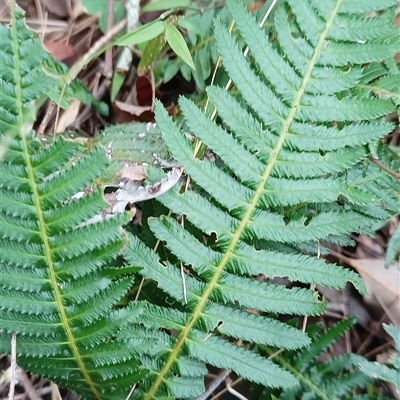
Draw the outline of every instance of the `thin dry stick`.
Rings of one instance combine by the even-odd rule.
[[[357,354],[363,354],[364,351],[368,345],[369,345],[373,338],[376,334],[376,330],[371,330],[371,331],[368,336],[364,341],[357,351]],[[377,326],[380,326],[383,322],[386,316],[389,316],[385,313],[384,312],[377,324]],[[393,300],[386,308],[392,306],[394,302],[398,300],[399,299],[395,298]],[[377,298],[378,302],[380,302],[381,303],[380,299]],[[366,354],[364,356],[367,358]],[[386,311],[385,308],[383,309]],[[382,304],[380,305],[383,306]]]
[[[345,337],[346,349],[347,353],[352,353],[351,342],[350,331],[348,330],[347,329],[345,333]],[[342,291],[343,305],[343,316],[346,317],[348,316],[347,308],[346,306],[347,302],[346,297],[347,297],[346,292],[345,290]]]
[[[135,388],[136,388],[136,384],[134,384],[131,389],[129,393],[128,394],[128,395],[125,400],[129,400],[132,395]]]
[[[234,389],[233,388],[230,383],[229,385],[228,383],[227,387],[228,391],[234,396],[240,400],[248,400],[247,398]]]
[[[13,333],[11,339],[11,367],[10,365],[11,373],[10,383],[9,394],[9,400],[13,400],[14,398],[16,379],[16,366],[17,368],[16,359],[16,335],[17,334]]]
[[[44,18],[43,12],[40,0],[34,0],[35,5],[38,16],[38,18],[40,22],[41,28],[41,32],[40,32],[42,40],[44,39],[44,35],[46,30],[46,26],[47,24]]]
[[[24,388],[26,393],[31,400],[42,400],[42,399],[37,392],[27,374],[20,368],[18,368],[18,380],[20,385]]]
[[[220,398],[224,393],[228,392],[228,387],[227,387],[223,389],[210,399],[211,400],[216,400]],[[230,384],[230,386],[231,388],[235,386],[241,382],[242,380],[242,378],[239,378]]]
[[[227,370],[222,370],[210,384],[208,388],[204,394],[197,398],[195,399],[198,400],[207,400],[207,399],[221,384],[230,374],[233,371]]]
[[[385,313],[389,318],[392,324],[395,326],[399,327],[397,321],[398,319],[393,313],[389,307],[393,305],[394,302],[398,302],[399,300],[399,296],[395,297],[389,304],[386,304],[379,293],[375,293],[374,295],[380,305],[385,312]]]
[[[385,351],[390,351],[390,347],[391,348],[396,345],[395,344],[394,340],[389,340],[389,341],[377,347],[375,347],[370,351],[369,352],[364,354],[365,359],[369,359],[373,356],[377,354],[381,354]]]
[[[182,281],[183,293],[185,305],[186,304],[188,303],[187,298],[187,291],[186,287],[185,274],[183,264],[181,261],[180,265],[180,269]]]
[[[112,77],[112,48],[108,48],[105,53],[105,60],[104,75],[107,79],[111,79]],[[112,30],[113,23],[114,17],[114,0],[108,0],[108,6],[107,27],[107,32],[111,30]]]
[[[57,108],[57,112],[54,127],[53,136],[55,137],[60,111],[60,105],[66,89],[69,85],[77,76],[81,70],[85,68],[88,63],[95,57],[96,57],[98,52],[101,54],[104,49],[103,48],[112,38],[124,28],[126,24],[126,20],[123,20],[112,28],[107,34],[100,38],[78,62],[72,66],[66,76],[66,80],[63,86],[60,96]]]
[[[373,163],[383,170],[385,171],[396,178],[396,179],[400,180],[400,173],[398,173],[392,170],[383,164],[378,160],[371,156],[366,157]]]
[[[47,106],[46,109],[45,116],[44,116],[40,125],[36,133],[36,137],[39,138],[41,137],[44,132],[51,117],[55,109],[55,103],[51,101],[50,101]]]

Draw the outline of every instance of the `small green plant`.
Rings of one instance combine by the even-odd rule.
[[[314,289],[315,284],[340,289],[350,281],[362,295],[366,291],[358,274],[321,259],[325,243],[351,244],[350,232],[371,234],[399,212],[397,182],[391,171],[398,161],[388,147],[379,143],[394,127],[384,117],[399,105],[393,81],[400,73],[390,60],[398,49],[399,34],[387,21],[393,19],[395,0],[348,1],[344,0],[305,1],[287,0],[275,11],[272,40],[238,1],[228,0],[228,6],[241,37],[232,36],[221,19],[215,19],[215,38],[224,67],[235,85],[236,96],[214,85],[206,90],[218,117],[211,119],[189,99],[182,98],[179,103],[185,122],[181,130],[158,102],[156,106],[157,126],[129,137],[124,125],[108,129],[92,149],[60,137],[49,144],[34,139],[31,120],[40,97],[51,97],[51,86],[45,83],[52,60],[24,24],[21,13],[14,9],[11,27],[0,29],[3,57],[14,61],[0,66],[4,94],[0,116],[2,139],[11,131],[0,167],[1,182],[0,245],[1,306],[0,352],[10,353],[10,335],[17,334],[17,362],[28,371],[51,379],[88,399],[124,399],[133,385],[135,399],[194,398],[203,394],[206,364],[230,370],[258,387],[265,399],[323,398],[338,399],[357,389],[356,399],[372,399],[362,391],[373,376],[396,383],[398,364],[383,368],[351,353],[317,366],[312,361],[354,322],[348,319],[322,334],[316,325],[303,332],[291,323],[281,322],[279,315],[309,316],[322,314],[326,302]],[[145,203],[140,227],[126,225],[132,216],[124,211],[111,218],[103,187],[109,185],[112,161],[133,162],[137,154],[147,156],[139,161],[183,167],[186,180],[156,199]],[[160,168],[146,166],[147,183],[156,192],[164,174]],[[146,37],[149,31],[138,30],[116,43]],[[293,283],[291,289],[276,283],[274,277],[286,277]],[[197,149],[206,145],[208,156],[199,160]],[[384,171],[371,161],[378,158],[386,166]],[[277,348],[284,352],[279,357],[267,358]],[[153,25],[166,29],[166,21],[155,21]],[[243,55],[244,45],[249,47],[249,58]]]
[[[293,400],[303,398],[311,398],[327,400],[352,397],[350,398],[361,400],[379,399],[385,400],[385,397],[363,394],[352,396],[352,393],[366,388],[377,376],[385,381],[399,382],[400,374],[394,369],[399,367],[396,361],[389,367],[376,364],[369,371],[367,365],[372,366],[364,357],[351,353],[333,357],[324,363],[318,362],[318,358],[340,337],[354,324],[356,318],[350,318],[337,323],[322,333],[322,328],[319,324],[310,326],[307,331],[311,339],[311,343],[300,351],[291,351],[275,355],[278,349],[262,347],[261,352],[273,357],[275,362],[297,376],[299,385],[280,393],[261,386],[253,386],[251,398],[255,400],[272,399],[274,395],[283,400]],[[394,338],[399,333],[394,326],[384,327]],[[382,368],[379,373],[378,368]]]
[[[149,3],[140,9],[143,13],[155,11],[165,11],[157,20],[141,26],[136,26],[139,22],[139,1],[127,1],[124,7],[119,1],[113,2],[114,7],[113,12],[114,24],[123,19],[128,19],[128,32],[122,37],[114,41],[114,45],[121,46],[127,51],[120,56],[120,64],[113,78],[111,96],[111,100],[114,101],[125,79],[126,73],[130,68],[132,60],[131,47],[135,45],[141,45],[142,55],[138,70],[139,74],[142,75],[152,68],[158,59],[160,54],[167,43],[178,57],[191,68],[196,69],[184,38],[179,29],[191,30],[196,28],[183,18],[171,15],[175,9],[186,8],[190,5],[190,0],[176,0],[168,1],[160,0]],[[99,23],[100,29],[105,33],[107,29],[107,14],[108,6],[107,2],[101,1],[84,0],[83,4],[86,10],[90,14],[99,15]],[[129,29],[131,24],[135,26]],[[134,22],[129,20],[134,18]]]

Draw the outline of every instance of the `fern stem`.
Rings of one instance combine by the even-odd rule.
[[[382,163],[378,160],[371,156],[366,157],[373,163],[383,170],[397,179],[400,180],[400,173],[398,173],[389,168]]]

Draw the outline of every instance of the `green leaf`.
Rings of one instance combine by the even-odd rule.
[[[312,291],[297,287],[288,290],[274,282],[275,276],[310,284],[318,282],[323,286],[344,287],[349,280],[365,295],[365,288],[360,278],[354,273],[303,253],[317,254],[321,240],[347,244],[350,232],[371,233],[375,226],[395,214],[395,203],[386,190],[396,183],[388,176],[383,196],[368,187],[372,174],[363,170],[369,146],[390,132],[394,127],[382,119],[395,108],[392,101],[352,92],[363,75],[363,64],[380,58],[389,59],[394,53],[394,29],[379,29],[380,22],[370,22],[378,29],[367,38],[369,54],[353,56],[354,63],[350,67],[341,54],[333,51],[341,46],[346,55],[360,49],[356,31],[346,41],[338,40],[338,25],[352,16],[338,13],[340,2],[328,1],[322,4],[309,1],[302,7],[291,0],[275,12],[276,39],[272,41],[239,2],[230,0],[228,4],[241,36],[250,50],[249,60],[242,54],[243,43],[235,38],[221,21],[216,21],[216,39],[223,63],[236,88],[229,94],[215,87],[208,90],[217,114],[212,122],[194,102],[182,98],[179,103],[185,122],[181,131],[158,101],[155,107],[157,124],[174,159],[185,168],[191,184],[164,194],[157,199],[173,214],[147,219],[148,227],[167,251],[156,253],[133,236],[123,255],[131,265],[143,267],[140,272],[148,281],[154,281],[174,311],[151,316],[151,328],[173,329],[178,339],[173,341],[171,352],[164,351],[153,380],[146,392],[146,399],[169,394],[170,370],[182,354],[225,369],[232,369],[246,379],[273,387],[287,387],[283,376],[276,382],[260,376],[257,371],[270,369],[252,353],[243,352],[242,359],[251,359],[253,376],[244,364],[240,367],[235,356],[244,350],[232,346],[220,333],[255,343],[278,343],[267,334],[260,333],[264,313],[314,315],[323,309],[324,303]],[[315,359],[353,324],[354,320],[346,320],[320,336],[303,351],[294,352],[291,364],[280,356],[279,364],[302,382],[284,391],[287,399],[318,396],[326,400],[345,395],[355,389],[366,385],[371,379],[359,371],[352,371],[361,359],[352,355],[334,360],[326,366],[317,369]],[[195,156],[191,134],[211,152],[201,160]],[[294,332],[287,330],[290,346],[301,345],[293,339]],[[158,178],[158,171],[148,168],[150,182]],[[246,316],[247,309],[256,310],[260,318]],[[382,210],[382,204],[390,204],[390,211]],[[358,171],[359,176],[351,177],[351,170]]]
[[[299,398],[317,398],[328,400],[345,396],[355,390],[364,388],[371,381],[365,374],[359,371],[359,365],[366,360],[361,356],[354,354],[344,354],[332,357],[326,362],[319,362],[317,358],[321,357],[328,345],[337,340],[355,321],[351,319],[339,322],[325,332],[319,333],[318,325],[308,326],[308,331],[313,337],[311,344],[300,351],[295,351],[287,352],[283,355],[276,355],[274,348],[262,348],[267,354],[274,355],[273,360],[279,365],[297,376],[299,384],[291,388],[283,391],[280,395],[279,399],[292,400]]]
[[[111,96],[110,98],[112,103],[115,100],[126,78],[126,73],[122,73],[117,70],[116,70],[113,75],[111,91]]]
[[[166,39],[168,43],[171,47],[174,52],[188,65],[194,70],[196,70],[195,66],[186,43],[181,33],[175,26],[171,24],[167,24],[166,29]]]
[[[90,15],[99,15],[99,26],[102,32],[105,33],[107,32],[108,6],[108,0],[82,0],[82,5],[86,13]],[[121,2],[112,0],[113,4],[113,25],[115,25],[120,21],[126,17],[126,10],[124,6]]]
[[[144,75],[152,67],[159,57],[161,52],[165,45],[166,39],[165,35],[161,34],[148,42],[142,54],[139,64],[138,68],[138,72],[139,76]]]
[[[166,28],[166,24],[164,21],[156,20],[156,21],[149,23],[134,30],[115,40],[113,44],[117,46],[130,46],[149,41],[150,40],[160,35],[164,32]]]
[[[257,398],[303,399],[321,398],[325,400],[348,397],[370,400],[372,396],[354,395],[355,391],[364,392],[374,375],[393,381],[398,379],[399,358],[378,373],[377,367],[356,354],[344,354],[320,363],[327,348],[355,322],[345,319],[321,333],[322,325],[306,327],[306,333],[297,328],[299,321],[286,316],[313,316],[323,313],[326,302],[313,288],[313,284],[342,289],[349,281],[364,295],[363,281],[352,271],[327,263],[328,244],[352,245],[351,233],[371,235],[399,211],[398,181],[371,161],[373,157],[392,170],[399,169],[399,156],[380,140],[395,128],[384,119],[396,108],[395,79],[400,72],[392,57],[398,50],[398,33],[389,22],[394,10],[380,12],[381,8],[394,4],[394,0],[347,1],[285,1],[273,14],[273,29],[261,28],[240,2],[228,0],[229,10],[222,7],[214,29],[223,64],[234,85],[228,94],[223,88],[209,87],[210,104],[217,114],[211,119],[193,101],[179,100],[182,117],[177,125],[158,101],[156,105],[157,125],[119,125],[107,128],[101,136],[81,146],[68,134],[46,146],[23,130],[16,130],[0,167],[0,237],[1,311],[0,352],[10,352],[10,334],[17,333],[20,366],[35,374],[51,378],[59,384],[76,390],[85,399],[125,399],[133,382],[139,384],[133,395],[137,399],[201,397],[208,365],[233,371],[253,384],[262,385]],[[161,168],[180,166],[186,174],[179,187],[175,187],[143,205],[140,223],[127,224],[125,233],[120,227],[132,218],[124,212],[111,219],[110,206],[128,180],[114,176],[119,163],[147,163],[145,188],[132,183],[130,200],[138,192],[160,194],[165,173]],[[210,71],[209,59],[216,60],[215,46],[205,49],[213,38],[211,31],[214,9],[190,20],[198,26],[203,39],[189,33],[189,42],[204,50],[194,55],[195,74],[187,63],[174,60],[179,70],[201,87]],[[167,21],[155,21],[121,40],[144,43],[178,29]],[[45,94],[56,100],[67,69],[49,59],[24,65],[42,70],[57,81]],[[31,88],[20,85],[9,58],[4,81],[5,109],[13,109],[14,92]],[[26,56],[18,52],[25,34],[13,36],[7,29],[5,58],[14,53],[12,62]],[[75,90],[72,86],[60,105],[66,106]],[[226,25],[234,18],[237,28],[231,32]],[[111,179],[116,189],[100,187]],[[202,157],[194,151],[198,143],[203,146]],[[389,326],[388,333],[395,337],[398,332]],[[133,276],[138,271],[145,279]],[[250,54],[242,54],[246,45]]]
[[[156,0],[150,2],[141,8],[142,13],[149,12],[167,10],[175,8],[185,8],[190,6],[190,0]]]
[[[201,33],[198,27],[192,23],[187,19],[180,16],[178,16],[177,22],[179,26],[186,30],[194,33],[199,36],[201,36]]]

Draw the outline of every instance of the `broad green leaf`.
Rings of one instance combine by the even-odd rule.
[[[115,70],[113,76],[111,90],[111,102],[113,102],[116,98],[126,78],[126,73],[120,72],[117,70]]]
[[[178,29],[172,24],[168,24],[166,27],[166,38],[168,43],[171,47],[174,52],[188,65],[194,70],[196,69],[186,43],[182,35]]]
[[[128,46],[135,45],[141,43],[146,42],[156,37],[164,32],[166,28],[166,22],[157,20],[155,21],[140,27],[131,32],[128,33],[115,41],[113,45],[120,46]]]
[[[147,43],[142,55],[138,68],[138,72],[139,76],[144,75],[152,67],[159,57],[161,52],[165,45],[166,39],[165,34],[163,33],[152,39]]]

